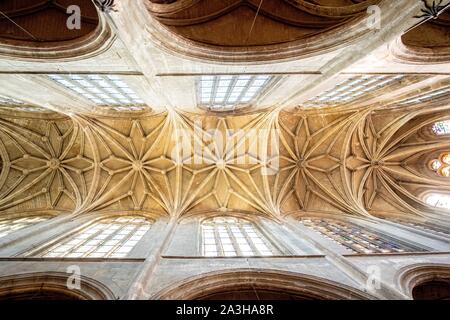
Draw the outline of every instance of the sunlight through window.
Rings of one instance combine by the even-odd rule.
[[[215,257],[220,256],[224,257],[245,256],[270,256],[280,254],[279,250],[264,237],[251,222],[245,220],[229,217],[221,217],[208,220],[202,223],[202,239],[203,255],[207,257]]]
[[[54,245],[41,252],[38,256],[45,257],[57,257],[80,258],[88,257],[91,258],[125,258],[138,242],[151,227],[152,222],[142,217],[119,217],[114,218],[104,219],[94,223],[81,231]]]
[[[273,77],[266,75],[232,75],[210,76],[204,76],[201,77],[198,83],[198,97],[199,105],[207,107],[213,111],[227,111],[234,110],[239,105],[247,105],[255,101],[258,96],[264,91],[273,78]]]

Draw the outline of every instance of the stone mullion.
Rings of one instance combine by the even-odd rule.
[[[356,282],[362,287],[366,287],[370,279],[368,274],[363,270],[348,259],[344,255],[333,252],[319,242],[303,232],[297,225],[299,222],[293,218],[287,218],[285,221],[287,227],[296,233],[300,233],[303,239],[313,247],[319,249],[324,254],[326,259],[334,266]],[[381,289],[371,292],[377,299],[409,299],[406,295],[396,289],[385,283],[380,278],[380,283]]]
[[[125,224],[118,229],[116,231],[112,233],[100,242],[101,243],[95,246],[95,247],[84,254],[84,257],[86,257],[93,252],[103,245],[105,243],[108,241],[112,240],[113,237],[121,230],[127,225]],[[107,227],[100,231],[100,234],[104,232],[106,230],[112,225],[114,225],[114,223],[110,223]],[[84,242],[87,243],[88,241]],[[106,253],[105,256],[103,257],[106,257]]]
[[[77,232],[73,235],[67,237],[61,244],[57,246],[53,246],[45,250],[43,253],[42,253],[38,255],[43,256],[47,254],[53,250],[62,246],[74,239],[76,236],[82,233],[82,231],[83,231],[87,230],[85,229],[82,230]],[[76,245],[73,247],[68,251],[61,256],[64,257],[73,252],[77,249],[82,246],[89,241],[102,232],[102,230],[99,230],[99,231],[93,234],[89,237],[83,240],[80,244]]]
[[[223,244],[220,237],[219,233],[215,224],[213,224],[213,229],[215,241],[217,253],[217,256],[223,256],[224,254],[223,248]]]
[[[103,257],[109,257],[113,254],[114,254],[117,249],[127,242],[140,227],[141,226],[140,224],[136,224],[133,230],[128,233],[123,239],[119,240],[118,244],[114,245],[113,248]],[[130,225],[131,224],[125,224],[114,234],[116,235],[121,230]]]
[[[247,233],[244,227],[240,222],[239,224],[239,228],[241,232],[245,237],[246,240],[248,244],[251,248],[252,250],[255,255],[260,255],[260,254],[259,250],[258,250],[248,234]],[[254,228],[253,224],[252,226],[253,230],[258,234]]]
[[[235,250],[236,254],[236,256],[242,256],[242,252],[241,251],[238,243],[236,239],[234,234],[231,229],[230,224],[226,223],[225,225],[228,233],[230,237],[231,241],[232,244]]]

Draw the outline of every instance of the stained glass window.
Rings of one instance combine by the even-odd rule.
[[[442,165],[442,163],[438,160],[436,159],[432,161],[430,165],[433,171],[437,171]]]
[[[261,233],[252,223],[246,220],[229,217],[219,217],[202,222],[202,243],[203,255],[207,257],[215,257],[219,256],[223,257],[246,256],[270,256],[280,254],[279,250],[267,239]]]
[[[371,231],[367,229],[351,223],[346,223],[338,221],[323,219],[302,219],[301,223],[305,226],[336,242],[355,253],[369,254],[378,253],[396,253],[409,252],[424,251],[424,250],[401,242],[394,238]]]
[[[104,219],[94,223],[86,228],[55,244],[38,253],[37,256],[42,257],[59,257],[82,258],[88,257],[91,258],[122,258],[126,256],[150,228],[152,224],[152,222],[142,217],[120,217]]]
[[[206,76],[207,75],[201,77],[198,83],[198,102],[200,106],[204,106],[214,111],[225,111],[234,110],[237,105],[247,105],[254,101],[266,88],[273,78],[272,76],[264,75],[236,75]]]
[[[443,154],[442,157],[442,161],[445,165],[446,164],[450,165],[450,153],[445,153],[447,154]]]
[[[438,175],[446,177],[450,177],[450,152],[445,152],[440,155],[439,159],[435,159],[431,160],[429,165],[431,170],[435,171]]]
[[[32,217],[25,217],[21,218],[9,219],[0,220],[0,238],[1,238],[15,231],[22,229],[49,219],[52,218],[49,216],[36,216]]]
[[[450,235],[450,230],[445,228],[444,226],[437,226],[432,224],[426,223],[421,223],[409,221],[402,219],[389,219],[391,220],[398,223],[408,226],[427,231],[431,231],[433,233],[448,235]]]
[[[431,206],[435,207],[440,208],[450,209],[450,195],[444,194],[433,193],[428,195],[427,195],[425,199],[425,202]]]
[[[435,123],[432,128],[433,132],[437,135],[446,135],[450,134],[450,120],[446,120],[444,121],[440,121]]]
[[[441,175],[445,177],[450,177],[450,166],[447,166],[443,167],[440,171]]]

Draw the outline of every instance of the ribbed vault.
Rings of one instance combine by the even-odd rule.
[[[75,41],[87,36],[95,30],[99,24],[99,20],[95,6],[90,0],[79,0],[76,4],[80,8],[81,16],[81,28],[68,29],[66,25],[69,16],[66,12],[68,7],[74,4],[72,1],[62,0],[23,0],[19,1],[15,0],[5,0],[0,3],[0,10],[5,14],[0,17],[0,42],[10,44],[21,46],[48,46],[55,42],[66,42]]]
[[[0,210],[7,212],[38,210],[89,212],[96,210],[137,210],[177,216],[214,210],[223,211],[258,212],[275,217],[294,212],[313,212],[363,214],[392,212],[417,215],[432,213],[419,196],[423,190],[433,188],[448,189],[448,181],[424,173],[423,154],[450,148],[449,139],[424,137],[422,129],[445,114],[426,115],[422,112],[378,111],[366,109],[342,114],[286,113],[257,113],[249,115],[216,117],[171,112],[134,118],[88,117],[38,119],[6,117],[0,121],[0,156],[4,165],[0,177]]]
[[[280,58],[288,58],[311,54],[336,48],[344,42],[356,39],[368,30],[364,20],[369,6],[380,3],[380,0],[363,0],[359,1],[335,0],[320,1],[304,0],[195,0],[157,1],[147,0],[146,5],[149,13],[155,21],[152,25],[152,36],[159,38],[162,45],[172,50],[181,50],[188,55],[219,61],[232,61],[247,60],[251,57],[257,60]],[[245,52],[248,54],[247,59],[241,54]]]

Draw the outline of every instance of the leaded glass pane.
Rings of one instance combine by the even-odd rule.
[[[370,92],[374,92],[391,85],[400,82],[405,76],[401,75],[397,76],[385,75],[367,75],[361,76],[352,77],[338,84],[334,87],[307,101],[303,105],[306,107],[315,107],[330,106],[347,103],[358,100]]]
[[[432,128],[433,132],[437,135],[446,135],[450,134],[450,120],[446,120],[444,121],[440,121],[435,123]]]
[[[267,87],[273,78],[272,76],[258,75],[222,75],[220,76],[201,76],[198,82],[198,104],[209,108],[214,111],[227,111],[234,110],[238,104],[248,104],[254,101]]]
[[[146,109],[145,103],[142,99],[120,76],[110,75],[74,75],[54,74],[49,76],[49,78],[68,89],[90,100],[99,106],[110,107],[118,111],[137,111]]]
[[[60,257],[83,258],[87,257],[92,258],[104,258],[108,257],[117,258],[125,258],[138,242],[151,227],[152,222],[142,217],[117,217],[105,219],[94,223],[82,230],[40,252],[37,256],[44,257]]]
[[[406,252],[423,251],[422,249],[407,245],[390,237],[376,233],[367,229],[354,224],[322,219],[304,219],[300,222],[307,227],[321,234],[335,242],[336,242],[355,253],[371,254],[376,253],[399,253]]]
[[[203,255],[207,257],[212,257],[223,256],[227,257],[242,256],[270,256],[280,254],[279,250],[267,239],[261,233],[251,222],[241,219],[226,217],[220,217],[208,220],[202,223],[202,245]]]
[[[33,225],[47,220],[51,218],[50,216],[35,216],[33,217],[28,217],[9,219],[0,220],[0,238],[1,238],[13,232]]]
[[[389,219],[397,223],[412,227],[416,229],[421,229],[426,231],[430,231],[433,233],[435,233],[443,235],[450,235],[450,230],[445,228],[445,226],[437,226],[426,222],[422,223],[415,222],[402,219]]]

